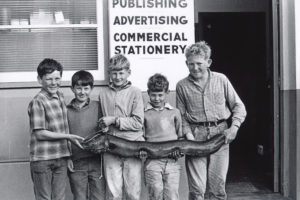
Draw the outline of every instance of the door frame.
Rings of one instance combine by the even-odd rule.
[[[273,58],[273,121],[274,139],[273,143],[274,147],[273,156],[273,192],[283,192],[280,187],[282,179],[281,165],[282,165],[280,157],[280,100],[280,68],[279,43],[279,7],[278,0],[272,0],[272,10],[271,8],[272,16],[272,30],[273,36],[272,34]]]

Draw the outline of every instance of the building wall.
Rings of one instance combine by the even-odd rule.
[[[21,199],[28,200],[34,198],[32,182],[31,180],[28,160],[29,150],[29,122],[27,112],[27,106],[31,99],[40,89],[35,87],[15,88],[5,87],[7,88],[0,88],[0,174],[0,192],[2,200],[17,200]],[[195,0],[195,20],[197,17],[197,12],[245,12],[266,11],[267,7],[267,0],[238,0],[240,1],[232,0],[221,1],[219,0]],[[297,103],[299,107],[300,102],[293,101],[296,98],[288,92],[282,92],[282,98],[285,99],[284,112],[287,117],[292,117],[289,113],[292,112],[295,107],[289,107],[292,105],[296,106]],[[183,168],[182,173],[180,192],[182,200],[187,199],[187,186],[184,165],[181,159],[181,164]],[[108,56],[108,31],[107,22],[108,18],[104,17],[105,57],[106,59]],[[62,89],[65,94],[67,102],[72,98],[72,93],[68,87],[63,87]],[[169,99],[174,106],[175,100],[175,95],[173,90]],[[97,86],[93,92],[92,98],[96,99],[97,94],[100,86]],[[295,132],[295,131],[287,125],[284,130],[284,133]],[[104,10],[105,16],[108,16],[107,6],[107,0],[104,0]],[[144,91],[144,97],[146,102],[147,97],[146,93]],[[71,199],[70,191],[69,189],[68,199]],[[287,142],[287,145],[291,143],[293,137],[291,137],[291,141]],[[289,99],[294,103],[290,104],[288,100]],[[292,169],[292,171],[299,171],[298,169]],[[288,122],[288,118],[284,119]],[[289,179],[286,179],[289,184]]]
[[[281,51],[280,56],[281,64],[280,62],[281,82],[281,142],[282,172],[281,176],[282,180],[282,190],[284,195],[296,199],[300,199],[300,152],[300,136],[299,138],[300,124],[300,73],[299,57],[300,43],[299,45],[300,37],[299,27],[300,21],[299,10],[300,8],[299,1],[295,0],[288,1],[280,0],[280,47]]]

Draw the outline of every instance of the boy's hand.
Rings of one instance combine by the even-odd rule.
[[[68,159],[67,162],[67,166],[69,171],[71,172],[75,172],[73,162],[71,159]]]
[[[148,157],[148,153],[146,151],[142,150],[140,151],[139,152],[139,158],[143,160],[144,160]]]
[[[224,131],[225,139],[225,144],[228,144],[232,142],[236,137],[238,129],[239,128],[235,126],[231,126],[231,127],[227,129]]]
[[[195,140],[195,138],[193,134],[189,132],[189,133],[186,134],[187,141],[188,140]]]
[[[83,145],[82,147],[81,142],[85,139],[83,137],[76,135],[74,135],[70,134],[69,136],[69,140],[77,146],[82,149],[83,149]]]
[[[169,156],[171,158],[175,159],[176,161],[180,158],[184,156],[185,155],[181,152],[179,151],[181,150],[176,149],[178,150],[174,150],[176,151],[170,153]]]
[[[110,126],[111,124],[115,124],[116,120],[116,117],[112,116],[105,116],[107,117],[103,117],[98,120],[99,124],[99,127],[102,128]]]

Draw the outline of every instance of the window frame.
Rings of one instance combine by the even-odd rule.
[[[88,70],[94,77],[95,82],[94,85],[104,85],[108,83],[108,78],[105,65],[106,61],[107,54],[105,50],[107,47],[107,43],[104,37],[106,37],[104,31],[104,20],[107,13],[106,9],[104,9],[104,2],[101,0],[95,0],[97,8],[96,10],[97,20],[97,24],[65,24],[43,25],[0,25],[0,30],[13,29],[20,29],[43,28],[96,28],[97,32],[97,44],[98,70]],[[0,72],[0,88],[24,88],[28,87],[31,88],[40,87],[37,81],[37,74],[36,70],[31,72]],[[67,71],[63,71],[63,75],[62,79],[61,86],[70,86],[71,82],[71,76],[78,70],[69,70]]]

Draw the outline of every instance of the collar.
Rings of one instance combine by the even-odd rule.
[[[80,109],[76,103],[76,99],[75,98],[73,99],[72,100],[68,105],[67,107],[72,108],[78,110],[83,109],[81,108],[87,107],[90,103],[90,98],[86,101],[84,105],[83,105]]]
[[[44,89],[42,87],[41,92],[41,93],[49,99],[50,99],[54,98],[59,99],[59,92],[58,92],[54,94],[53,95],[48,92]]]
[[[108,86],[112,89],[115,90],[120,90],[125,89],[131,86],[132,85],[130,81],[127,81],[126,83],[119,87],[115,87],[111,81]]]
[[[170,110],[174,109],[173,105],[172,107],[167,101],[164,106],[158,109],[159,108],[155,108],[149,103],[151,102],[148,102],[144,110],[144,111],[153,110],[160,111],[165,109],[169,109]]]

